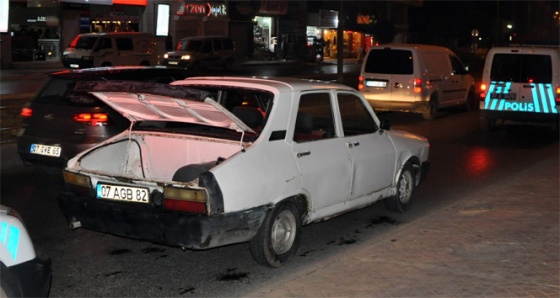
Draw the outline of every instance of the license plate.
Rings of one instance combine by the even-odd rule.
[[[512,100],[516,100],[516,93],[491,93],[491,99],[497,99]]]
[[[79,65],[77,64],[70,64],[70,67],[73,68],[79,68]]]
[[[108,184],[102,183],[98,183],[96,188],[97,198],[100,199],[140,203],[149,203],[149,188],[144,188],[125,186]]]
[[[385,88],[387,85],[387,81],[372,81],[368,80],[367,82],[366,80],[366,86],[369,87],[376,87]]]
[[[178,61],[169,61],[168,63],[171,65],[178,65]]]
[[[33,154],[49,156],[56,157],[60,157],[61,151],[61,147],[55,146],[50,146],[38,144],[32,144],[30,148],[30,153]]]

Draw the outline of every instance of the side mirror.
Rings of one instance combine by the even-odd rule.
[[[380,128],[384,130],[390,130],[390,126],[391,126],[389,121],[385,119],[380,119]]]

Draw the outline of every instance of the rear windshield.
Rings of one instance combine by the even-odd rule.
[[[395,74],[413,74],[413,63],[412,52],[407,50],[380,49],[378,50],[371,50],[368,56],[364,70],[368,73]]]
[[[58,105],[66,105],[89,106],[97,106],[102,103],[92,95],[82,92],[75,92],[74,89],[76,82],[75,80],[55,78],[51,78],[34,100],[35,103]]]
[[[547,55],[519,54],[495,54],[493,59],[490,77],[491,81],[519,82],[520,83],[532,82],[537,83],[552,83],[552,68],[551,57]]]

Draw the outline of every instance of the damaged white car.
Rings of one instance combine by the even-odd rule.
[[[197,77],[171,83],[171,92],[159,92],[166,88],[130,83],[117,85],[113,82],[96,82],[86,88],[95,96],[130,119],[132,124],[128,130],[71,159],[64,173],[67,190],[58,197],[61,208],[74,228],[83,227],[123,236],[192,249],[205,249],[229,244],[249,241],[252,255],[259,264],[274,267],[281,266],[294,256],[300,243],[302,226],[370,205],[382,199],[389,210],[400,212],[408,208],[414,190],[423,179],[429,166],[429,144],[426,139],[406,132],[389,130],[388,123],[381,121],[359,92],[345,85],[310,80],[221,77]]]

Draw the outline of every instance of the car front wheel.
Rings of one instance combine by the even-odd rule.
[[[280,267],[291,259],[296,253],[301,240],[301,219],[297,207],[292,202],[285,202],[269,212],[259,230],[255,236],[250,242],[250,247],[251,253],[256,262],[262,265],[272,267]]]
[[[403,212],[408,209],[411,200],[415,185],[414,176],[412,168],[410,164],[406,164],[402,170],[397,183],[396,195],[392,197],[385,199],[384,202],[386,209],[393,212]]]

